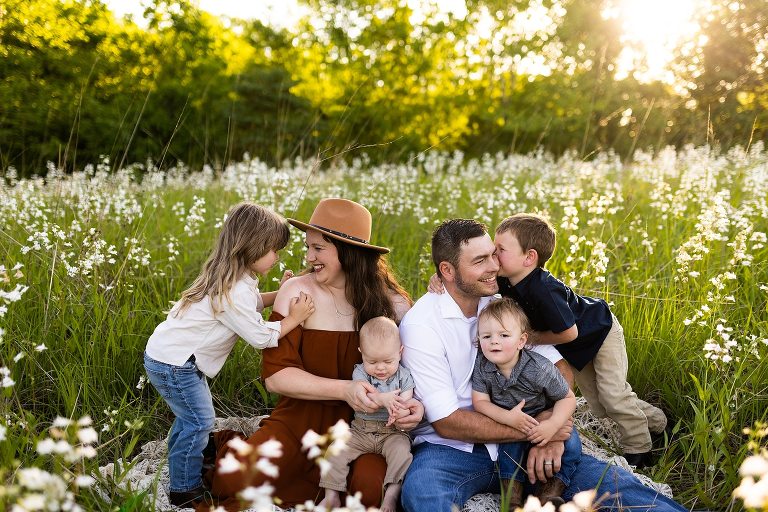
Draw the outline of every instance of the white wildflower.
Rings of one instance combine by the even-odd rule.
[[[46,510],[46,499],[44,495],[35,493],[36,494],[27,494],[21,497],[16,504],[12,507],[11,512],[24,512],[42,510]]]
[[[320,470],[321,477],[325,476],[330,470],[331,468],[331,464],[328,460],[323,458],[319,458],[316,462]]]
[[[311,429],[309,429],[302,438],[302,451],[309,450],[308,458],[312,459],[320,455],[320,448],[317,446],[325,441],[325,437],[318,434]]]
[[[256,470],[265,475],[273,478],[277,477],[279,472],[279,468],[275,465],[267,458],[260,458],[255,465]]]
[[[96,449],[92,446],[87,445],[78,447],[72,454],[70,458],[74,461],[81,459],[92,459],[96,457],[97,453]]]
[[[591,509],[596,496],[596,490],[594,489],[578,492],[572,499],[573,503],[583,510]]]
[[[67,454],[73,452],[73,447],[65,440],[57,440],[54,445],[52,449],[53,453],[60,454]]]
[[[52,438],[47,438],[42,440],[37,443],[37,452],[43,455],[47,455],[53,452],[55,446],[55,442]]]
[[[82,429],[77,432],[77,436],[80,442],[84,444],[92,444],[98,442],[98,433],[94,429],[89,427],[89,428]]]
[[[78,475],[75,480],[76,487],[90,487],[95,483],[95,479],[93,477],[86,475]]]
[[[232,473],[244,470],[245,466],[238,460],[235,457],[232,453],[227,453],[224,458],[219,459],[219,472],[223,474]]]
[[[348,440],[350,437],[350,427],[344,420],[340,419],[330,429],[332,439],[337,440]]]
[[[273,510],[272,505],[273,504],[272,495],[274,491],[274,487],[269,484],[264,484],[258,487],[249,487],[243,490],[239,493],[239,497],[250,504],[250,507],[255,508],[258,510]]]
[[[57,428],[66,428],[73,424],[73,422],[71,419],[59,416],[57,416],[54,420],[52,424],[52,427]]]
[[[228,443],[227,441],[227,446],[233,449],[240,456],[245,457],[253,451],[253,446],[248,443],[241,438],[237,437],[232,439]]]
[[[748,476],[743,478],[739,486],[733,491],[733,495],[743,500],[745,507],[750,509],[763,510],[768,506],[768,476],[764,476],[756,482],[752,476]]]
[[[764,476],[768,475],[768,458],[761,455],[753,455],[746,458],[742,463],[739,469],[739,473],[743,476]]]
[[[0,387],[4,388],[8,388],[14,386],[15,382],[10,376],[10,370],[6,367],[0,367],[0,375],[2,376],[2,380],[0,383]]]
[[[258,452],[260,456],[264,457],[273,458],[278,458],[283,456],[282,446],[280,442],[274,439],[271,439],[258,446]]]

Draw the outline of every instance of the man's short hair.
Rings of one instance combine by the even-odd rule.
[[[438,274],[442,277],[440,270],[440,263],[445,261],[451,264],[454,268],[458,268],[462,245],[466,244],[470,239],[476,238],[487,234],[487,229],[485,225],[472,219],[451,219],[443,222],[435,228],[432,238],[431,248],[432,258]]]
[[[524,252],[534,248],[538,255],[538,266],[543,267],[553,254],[556,244],[556,232],[553,226],[545,219],[539,215],[522,213],[518,213],[503,220],[498,226],[496,230],[497,235],[507,232],[511,232],[515,237]]]
[[[485,318],[491,317],[498,321],[503,326],[508,330],[511,326],[504,325],[504,316],[509,315],[517,322],[522,332],[530,332],[530,323],[528,318],[523,309],[513,300],[509,298],[503,298],[498,300],[493,300],[478,314],[478,322]]]

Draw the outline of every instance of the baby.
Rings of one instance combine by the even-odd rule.
[[[395,512],[403,479],[412,459],[410,450],[411,444],[408,434],[393,426],[401,409],[400,404],[413,396],[414,382],[409,370],[399,365],[402,349],[397,325],[387,317],[376,317],[366,322],[360,330],[359,337],[363,363],[355,365],[352,380],[364,380],[373,385],[379,392],[367,395],[381,408],[373,413],[357,412],[351,426],[351,437],[345,450],[340,454],[330,458],[331,470],[320,480],[320,487],[325,488],[325,497],[320,506],[330,510],[341,505],[339,493],[345,491],[350,463],[365,453],[377,453],[386,457],[387,469],[384,481],[384,493],[381,512]]]

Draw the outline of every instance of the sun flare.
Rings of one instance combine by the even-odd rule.
[[[667,67],[673,57],[673,49],[681,43],[695,38],[699,30],[695,17],[695,12],[709,2],[705,0],[617,0],[614,6],[603,12],[606,18],[615,19],[622,27],[622,39],[627,45],[619,60],[618,78],[634,72],[637,78],[645,80],[664,79],[668,72]]]

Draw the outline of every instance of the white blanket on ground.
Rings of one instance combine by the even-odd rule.
[[[118,461],[119,485],[134,491],[148,490],[154,503],[155,510],[165,512],[179,509],[169,504],[167,490],[169,479],[166,461],[166,450],[167,440],[147,442],[141,449],[141,453],[126,465],[122,460]],[[589,454],[601,460],[632,470],[623,457],[611,453],[606,447],[618,446],[616,425],[609,419],[598,420],[590,413],[583,398],[579,398],[575,419],[575,423],[582,439],[583,453]],[[248,418],[216,418],[215,430],[229,429],[250,434],[256,430],[263,416]],[[497,512],[499,508],[499,495],[481,494],[470,499],[464,507],[463,512]],[[655,482],[643,474],[636,474],[642,483],[671,498],[671,488],[666,484]],[[99,468],[102,476],[116,477],[115,463]],[[284,510],[275,506],[274,511]]]

